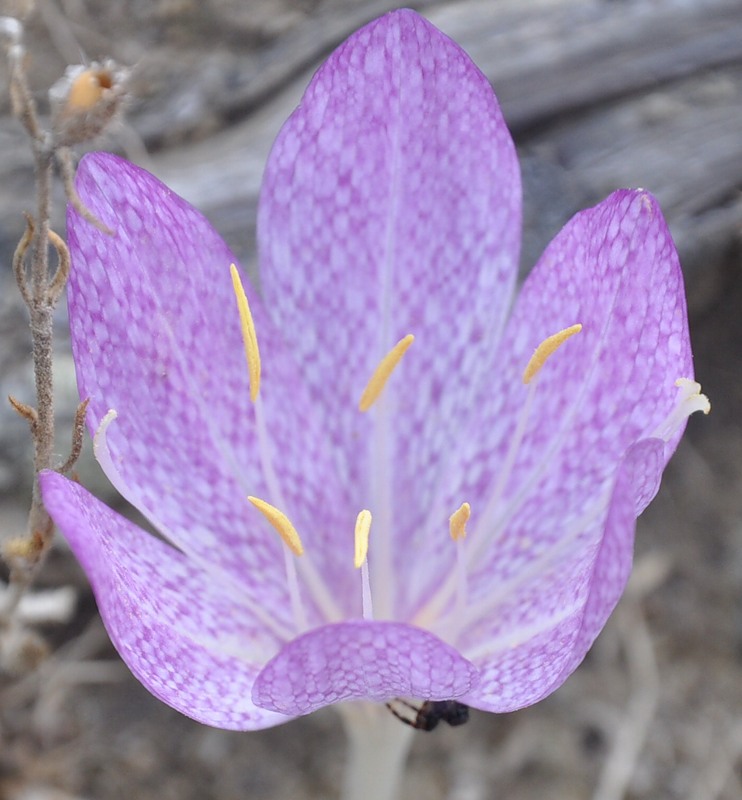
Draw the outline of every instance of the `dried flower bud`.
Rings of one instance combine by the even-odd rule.
[[[52,86],[49,92],[54,140],[57,146],[71,146],[94,138],[105,130],[121,109],[126,95],[127,70],[109,60],[101,64],[94,62],[90,66],[77,65],[68,67],[63,77]]]

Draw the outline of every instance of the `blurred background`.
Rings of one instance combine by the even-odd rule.
[[[534,708],[501,717],[474,712],[468,726],[417,735],[403,797],[435,800],[673,798],[733,800],[742,796],[742,145],[742,6],[738,0],[425,0],[409,3],[462,45],[492,81],[521,155],[525,192],[524,272],[570,215],[622,186],[645,187],[658,196],[677,243],[685,270],[698,378],[713,404],[711,417],[691,419],[688,434],[667,471],[660,495],[639,521],[635,572],[628,592],[582,667],[556,694]],[[98,147],[116,150],[151,170],[205,213],[246,264],[254,266],[254,223],[260,178],[270,144],[321,60],[356,28],[396,5],[382,0],[3,0],[0,14],[16,14],[25,22],[29,77],[40,101],[68,64],[109,57],[133,68],[128,112]],[[55,600],[67,621],[41,626],[52,652],[35,672],[0,678],[0,800],[162,800],[335,797],[344,760],[344,734],[331,709],[266,732],[242,734],[212,730],[191,722],[156,701],[127,674],[103,632],[86,579],[60,540],[37,581],[37,589],[65,589]],[[10,259],[24,226],[22,211],[34,208],[32,166],[28,141],[10,113],[6,69],[0,66],[0,394],[34,402],[27,317],[12,280]],[[0,538],[22,533],[31,494],[30,442],[26,424],[3,402],[0,406]],[[67,453],[76,393],[63,307],[59,309],[57,343],[58,453]],[[110,503],[116,504],[87,448],[79,469],[84,482]],[[59,192],[54,225],[63,232],[63,197]]]

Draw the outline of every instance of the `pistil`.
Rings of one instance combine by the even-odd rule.
[[[678,390],[678,399],[675,407],[655,430],[653,435],[668,441],[691,414],[699,411],[708,416],[711,410],[711,405],[707,396],[701,392],[701,384],[687,378],[680,378],[674,383]]]

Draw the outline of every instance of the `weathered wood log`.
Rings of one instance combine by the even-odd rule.
[[[742,181],[742,10],[738,0],[669,0],[660,4],[643,1],[613,3],[590,0],[467,0],[460,2],[427,1],[414,4],[465,47],[494,84],[506,116],[525,155],[529,222],[545,229],[526,250],[528,259],[569,213],[620,185],[643,185],[659,195],[690,268],[696,260],[694,243],[716,229],[728,245],[742,216],[736,206],[736,192]],[[56,48],[73,56],[71,42],[79,41],[88,51],[136,60],[133,85],[138,98],[128,122],[152,154],[151,166],[207,212],[244,253],[250,241],[250,217],[269,144],[321,58],[361,23],[397,5],[389,0],[326,0],[305,13],[281,0],[242,4],[225,0],[205,6],[189,2],[125,11],[126,4],[92,4],[96,17],[48,20],[31,28],[38,40],[55,33]],[[28,175],[23,141],[13,122],[5,119],[0,130],[5,152],[14,153],[0,164],[0,232],[18,229],[17,204]],[[50,80],[51,65],[39,70]],[[137,139],[121,136],[120,146]],[[149,25],[145,35],[136,23]]]

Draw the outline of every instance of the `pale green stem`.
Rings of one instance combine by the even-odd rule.
[[[344,722],[348,738],[348,751],[342,800],[398,800],[408,754],[416,731],[395,718],[382,703],[352,703],[336,706]]]

